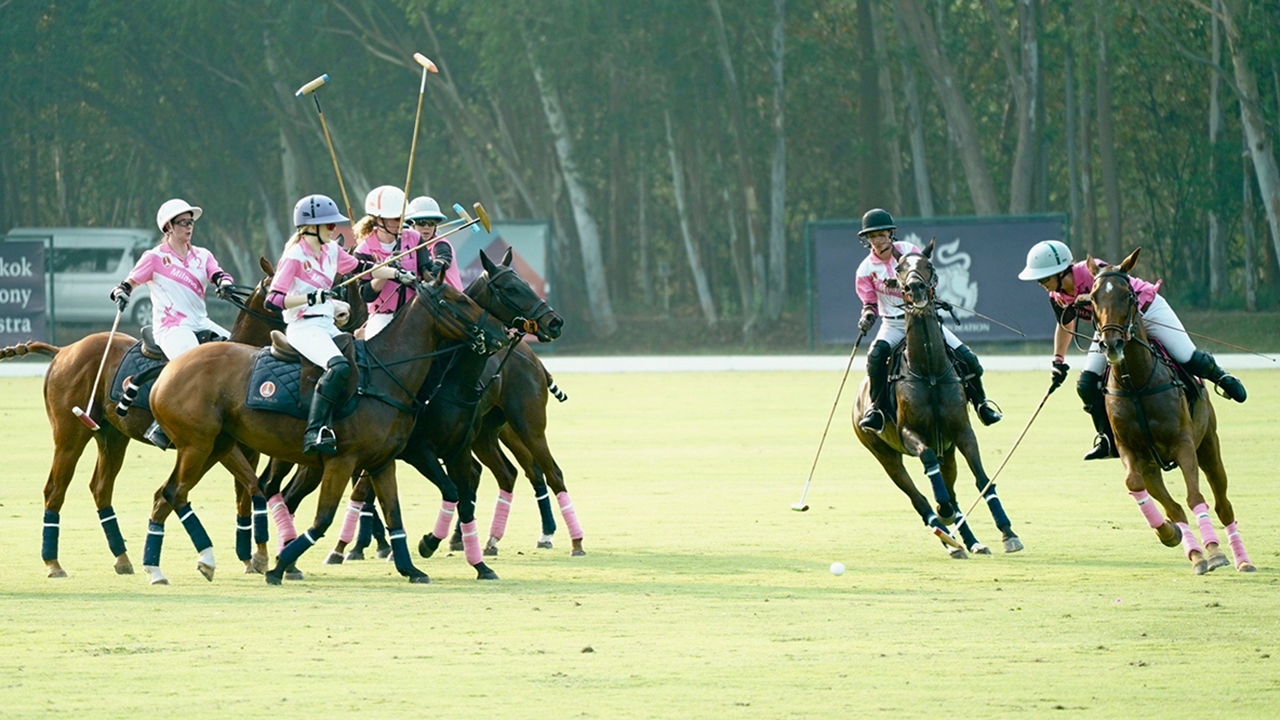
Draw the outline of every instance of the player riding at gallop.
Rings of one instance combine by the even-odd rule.
[[[908,242],[894,240],[894,231],[897,227],[890,213],[877,207],[864,213],[859,234],[862,244],[871,250],[858,268],[856,276],[856,291],[863,304],[863,312],[857,328],[863,333],[869,331],[877,317],[881,318],[880,328],[868,353],[867,370],[870,381],[870,407],[859,422],[859,426],[869,432],[880,433],[885,427],[884,403],[888,390],[889,364],[895,347],[905,338],[905,315],[901,290],[887,285],[885,281],[896,278],[895,265],[902,255],[921,252],[919,248]],[[969,376],[965,382],[967,397],[974,406],[982,423],[989,426],[999,421],[1003,416],[986,397],[981,378],[983,370],[976,355],[944,325],[942,329],[947,347],[967,366]]]
[[[1089,296],[1093,288],[1094,277],[1086,261],[1074,263],[1070,248],[1059,240],[1045,240],[1034,245],[1028,253],[1026,266],[1018,277],[1026,281],[1036,281],[1047,291],[1057,320],[1054,337],[1053,378],[1059,384],[1066,378],[1069,368],[1064,356],[1079,320],[1093,321],[1093,314]],[[1152,283],[1130,275],[1129,283],[1138,301],[1138,311],[1148,335],[1158,341],[1173,359],[1195,376],[1214,382],[1228,398],[1243,403],[1248,395],[1242,382],[1219,367],[1211,354],[1197,349],[1169,304],[1159,293],[1163,281]],[[1097,433],[1093,449],[1084,456],[1085,460],[1119,457],[1104,400],[1102,371],[1106,366],[1106,358],[1096,336],[1089,346],[1077,386],[1085,410],[1092,417]],[[1108,263],[1096,261],[1102,267]]]

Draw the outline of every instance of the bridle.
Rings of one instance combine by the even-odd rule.
[[[1105,277],[1121,281],[1126,291],[1127,313],[1123,323],[1108,323],[1097,326],[1097,332],[1100,341],[1103,333],[1109,330],[1119,333],[1121,341],[1127,344],[1134,340],[1139,307],[1136,294],[1132,289],[1129,276],[1121,270],[1107,270],[1094,277],[1094,289]],[[1100,317],[1096,301],[1093,301],[1093,310],[1095,318]],[[1139,340],[1139,344],[1145,344]]]
[[[928,278],[922,273],[919,265],[915,265],[909,269],[903,279],[898,281],[899,289],[903,294],[903,299],[907,301],[904,305],[904,310],[918,312],[928,312],[933,311],[936,297],[936,289],[938,280],[937,273],[933,271],[931,265]],[[921,301],[913,297],[911,290],[913,283],[926,286],[926,296]],[[929,260],[917,252],[902,256],[897,265],[902,266],[909,257],[921,257],[927,262]]]
[[[506,323],[509,328],[529,334],[537,335],[541,326],[540,321],[553,311],[551,307],[545,300],[538,298],[538,303],[530,309],[521,308],[495,285],[501,279],[510,274],[520,277],[509,266],[499,265],[495,270],[489,273],[488,282],[484,284],[482,290],[492,296],[496,297],[503,306],[510,310],[513,316],[511,322]]]
[[[501,348],[509,342],[509,337],[492,338],[483,326],[483,320],[490,314],[481,307],[480,321],[473,321],[468,318],[452,303],[448,302],[444,295],[446,282],[426,283],[420,281],[415,283],[415,288],[419,298],[432,316],[436,320],[459,327],[468,338],[468,345],[472,351],[482,355],[487,353],[490,347]]]

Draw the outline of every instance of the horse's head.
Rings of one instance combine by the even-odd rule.
[[[900,258],[895,269],[897,285],[901,291],[908,311],[921,312],[932,309],[938,279],[931,261],[931,257],[935,244],[932,239],[920,253],[909,253]]]
[[[439,336],[443,339],[468,343],[472,350],[480,354],[491,354],[503,348],[508,342],[507,327],[466,295],[441,280],[416,283],[417,301],[425,307],[435,320]]]
[[[480,256],[484,271],[467,289],[466,293],[485,309],[497,317],[510,328],[535,335],[541,342],[550,342],[560,336],[564,321],[528,284],[511,266],[513,255],[509,247],[500,264],[493,264],[482,250]]]
[[[1093,289],[1090,296],[1099,338],[1109,364],[1117,365],[1124,361],[1124,346],[1138,333],[1139,303],[1130,283],[1129,272],[1136,263],[1141,248],[1139,247],[1117,266],[1109,267],[1101,266],[1091,255],[1086,258],[1087,265],[1094,277]]]

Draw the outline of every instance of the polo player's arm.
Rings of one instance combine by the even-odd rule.
[[[1054,355],[1064,357],[1070,343],[1077,321],[1072,320],[1068,327],[1061,324],[1055,324],[1054,343]]]

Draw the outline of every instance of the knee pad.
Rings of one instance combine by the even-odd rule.
[[[1087,370],[1081,372],[1077,384],[1077,391],[1080,398],[1085,404],[1086,409],[1089,409],[1102,400],[1102,377],[1098,374]]]
[[[892,347],[886,341],[875,341],[868,355],[868,365],[869,369],[874,366],[878,369],[887,365],[892,353]]]
[[[976,355],[967,345],[962,344],[952,350],[964,363],[974,378],[982,378],[984,370]]]
[[[350,374],[350,363],[343,355],[329,359],[325,372],[317,383],[317,391],[327,399],[334,400],[346,384]]]

